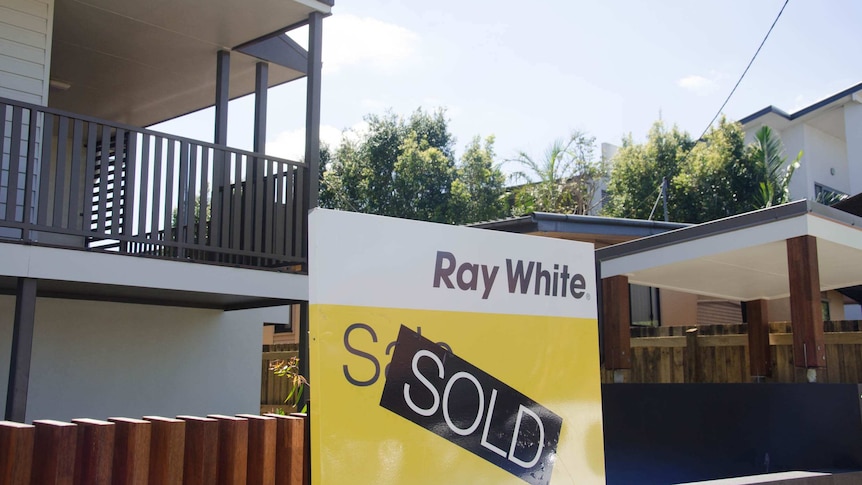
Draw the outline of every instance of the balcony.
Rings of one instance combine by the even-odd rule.
[[[16,242],[155,258],[297,272],[307,271],[305,234],[309,180],[308,167],[303,163],[221,146],[6,99],[0,97],[0,141],[3,155],[0,176],[0,242]]]

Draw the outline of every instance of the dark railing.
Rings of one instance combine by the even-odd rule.
[[[118,124],[0,98],[0,238],[53,245],[258,267],[286,267],[305,270],[306,239],[303,229],[307,206],[308,173],[306,164]]]

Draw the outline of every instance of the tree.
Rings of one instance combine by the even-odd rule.
[[[668,131],[661,122],[656,122],[651,129],[646,142],[642,144],[633,143],[630,135],[623,140],[623,146],[614,158],[609,185],[611,196],[604,213],[614,216],[645,219],[649,217],[659,194],[662,176],[669,180],[668,200],[669,219],[673,221],[698,223],[725,217],[787,201],[788,195],[787,189],[794,164],[784,171],[785,159],[780,156],[780,144],[773,137],[758,133],[759,141],[746,147],[741,125],[722,118],[717,125],[710,128],[699,143],[693,142],[688,134],[674,127]]]
[[[595,138],[578,131],[572,133],[568,139],[556,139],[545,151],[540,160],[535,159],[525,152],[521,152],[512,160],[521,166],[521,170],[517,171],[512,174],[514,180],[527,182],[514,190],[514,206],[513,211],[516,215],[538,211],[574,214],[588,214],[592,208],[592,203],[602,180],[606,175],[606,169],[602,161],[594,161]]]
[[[494,144],[495,138],[492,134],[482,141],[479,136],[475,136],[465,149],[459,165],[456,179],[453,183],[452,192],[454,197],[452,209],[459,215],[453,215],[452,219],[464,222],[474,222],[498,219],[506,216],[508,212],[507,202],[505,196],[505,177],[499,167],[494,161]]]
[[[656,121],[648,132],[647,143],[639,144],[634,142],[631,134],[623,138],[621,147],[613,159],[608,186],[610,196],[604,208],[605,214],[613,216],[640,219],[648,219],[659,194],[663,176],[670,181],[678,174],[681,161],[694,145],[689,135],[674,126],[668,131],[662,121]],[[669,187],[669,211],[672,215],[675,211],[675,187]]]
[[[500,204],[487,202],[502,195],[502,175],[493,163],[493,136],[487,140],[484,147],[478,146],[478,139],[468,147],[461,165],[455,164],[454,140],[449,131],[445,111],[440,109],[431,113],[419,109],[406,119],[389,112],[383,115],[367,115],[368,130],[361,133],[346,133],[340,146],[334,151],[322,177],[320,203],[324,207],[397,217],[456,224],[476,221],[480,218],[495,218],[503,216],[503,211],[496,212]]]
[[[711,127],[705,135],[701,143],[697,144],[680,162],[679,172],[671,182],[676,194],[674,209],[675,220],[690,222],[703,222],[730,216],[759,208],[757,198],[762,177],[757,160],[753,157],[751,148],[744,145],[744,134],[741,125],[722,118],[717,126]]]
[[[385,214],[394,216],[418,220],[440,222],[452,222],[449,206],[452,198],[451,188],[456,176],[456,171],[451,156],[447,156],[441,148],[432,145],[426,137],[420,138],[415,131],[410,131],[403,140],[393,169],[390,199],[390,207],[395,210]]]
[[[778,204],[785,203],[790,200],[789,191],[789,185],[792,175],[799,166],[803,151],[799,152],[793,162],[788,164],[780,142],[775,136],[770,127],[764,125],[756,134],[756,141],[753,145],[753,158],[758,162],[761,179],[756,199],[758,207],[765,208]]]

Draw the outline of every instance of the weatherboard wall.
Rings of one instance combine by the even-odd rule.
[[[47,105],[48,101],[54,0],[0,0],[0,96],[40,105]]]

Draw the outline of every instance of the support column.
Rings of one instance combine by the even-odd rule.
[[[820,293],[819,264],[817,254],[817,241],[815,237],[806,235],[786,240],[788,264],[793,342],[793,359],[797,372],[798,380],[812,382],[822,381],[825,377],[826,358],[824,342],[824,335]]]
[[[252,231],[254,235],[251,248],[255,250],[263,250],[264,231],[268,230],[264,225],[266,205],[264,200],[265,186],[265,159],[255,158],[252,162],[250,173],[247,177],[246,187],[251,186],[250,195],[252,203]],[[261,61],[256,63],[254,108],[253,139],[254,151],[258,153],[265,153],[266,149],[268,76],[269,64]]]
[[[228,109],[229,93],[230,71],[230,52],[222,50],[217,53],[216,87],[215,102],[215,123],[214,144],[219,145],[227,145],[227,131]]]
[[[766,378],[771,376],[771,357],[769,343],[768,306],[766,300],[761,299],[744,302],[747,318],[750,374],[753,382],[764,382]]]
[[[25,422],[26,410],[35,319],[37,280],[30,278],[18,278],[13,333],[11,345],[11,354],[5,413],[5,419],[9,421]]]
[[[256,64],[255,98],[254,107],[254,133],[253,137],[254,151],[258,153],[265,153],[267,120],[268,71],[269,64],[261,61]]]
[[[212,164],[213,168],[211,218],[213,222],[209,227],[211,243],[215,245],[220,245],[227,241],[222,240],[223,236],[227,237],[227,233],[219,227],[220,221],[227,220],[229,207],[226,203],[229,182],[226,182],[225,163],[225,153],[220,150],[214,150]],[[214,105],[215,109],[214,132],[214,145],[227,146],[227,131],[230,73],[230,52],[222,50],[217,53],[216,62],[216,84]]]
[[[631,352],[630,329],[631,321],[629,283],[627,276],[615,276],[602,279],[602,329],[605,370],[612,370],[614,375],[614,382],[624,382],[630,379],[631,361]]]
[[[323,13],[315,12],[309,16],[309,29],[307,83],[306,121],[305,161],[308,165],[309,174],[307,178],[309,183],[308,200],[308,209],[317,207],[318,202],[320,151],[319,143],[320,133],[321,78],[322,64],[321,56],[322,42],[322,27]],[[304,230],[308,226],[304,224]]]
[[[299,320],[295,330],[297,332],[299,343],[299,373],[311,382],[309,374],[309,306],[308,302],[303,302],[299,304]],[[307,386],[302,397],[302,402],[298,403],[297,409],[301,410],[306,403],[308,403],[310,396],[310,386]]]

